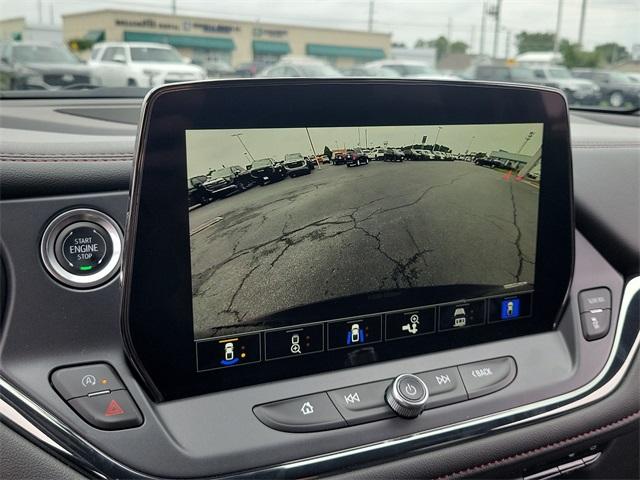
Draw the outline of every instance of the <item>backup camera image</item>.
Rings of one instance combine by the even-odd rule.
[[[194,332],[196,340],[255,329],[262,320],[289,309],[368,294],[389,294],[442,286],[484,285],[494,294],[507,293],[515,287],[533,288],[534,280],[543,124],[365,126],[356,127],[208,130],[188,130],[186,134]],[[513,314],[517,304],[505,302],[503,315]]]

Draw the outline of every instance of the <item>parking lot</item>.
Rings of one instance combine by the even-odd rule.
[[[345,295],[389,289],[461,283],[500,285],[523,281],[533,282],[538,191],[535,186],[506,177],[499,171],[457,161],[453,162],[412,162],[394,163],[372,162],[368,165],[354,168],[326,165],[308,175],[254,188],[196,209],[190,213],[195,335],[199,338],[210,336],[212,327],[242,323],[282,309]]]

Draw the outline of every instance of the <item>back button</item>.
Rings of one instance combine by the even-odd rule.
[[[266,425],[277,430],[292,432],[308,432],[328,430],[346,426],[346,422],[333,404],[326,393],[319,393],[256,406],[253,410],[257,418]]]

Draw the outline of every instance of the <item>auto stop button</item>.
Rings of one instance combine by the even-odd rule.
[[[70,273],[77,275],[91,275],[103,268],[107,263],[111,255],[111,247],[108,240],[109,236],[102,227],[90,222],[78,222],[70,225],[61,232],[56,242],[55,254],[58,261],[63,268]]]
[[[495,392],[507,386],[514,380],[517,370],[515,360],[511,357],[502,357],[458,366],[458,368],[470,399],[475,398]]]

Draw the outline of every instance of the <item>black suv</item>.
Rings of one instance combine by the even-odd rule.
[[[345,162],[348,167],[353,166],[368,165],[369,161],[368,156],[360,148],[351,149],[347,150],[345,157]]]
[[[287,172],[284,166],[280,163],[275,162],[274,158],[266,158],[257,160],[251,165],[248,168],[253,179],[261,186],[281,180],[287,177]]]
[[[221,169],[211,170],[208,174],[209,180],[217,179],[221,179],[228,185],[234,185],[238,191],[243,191],[256,185],[256,181],[246,169],[240,166],[235,165],[230,167],[225,167]]]
[[[188,179],[188,200],[190,208],[197,205],[205,205],[218,198],[220,198],[237,191],[237,187],[220,178],[211,179],[205,175],[199,175]]]

